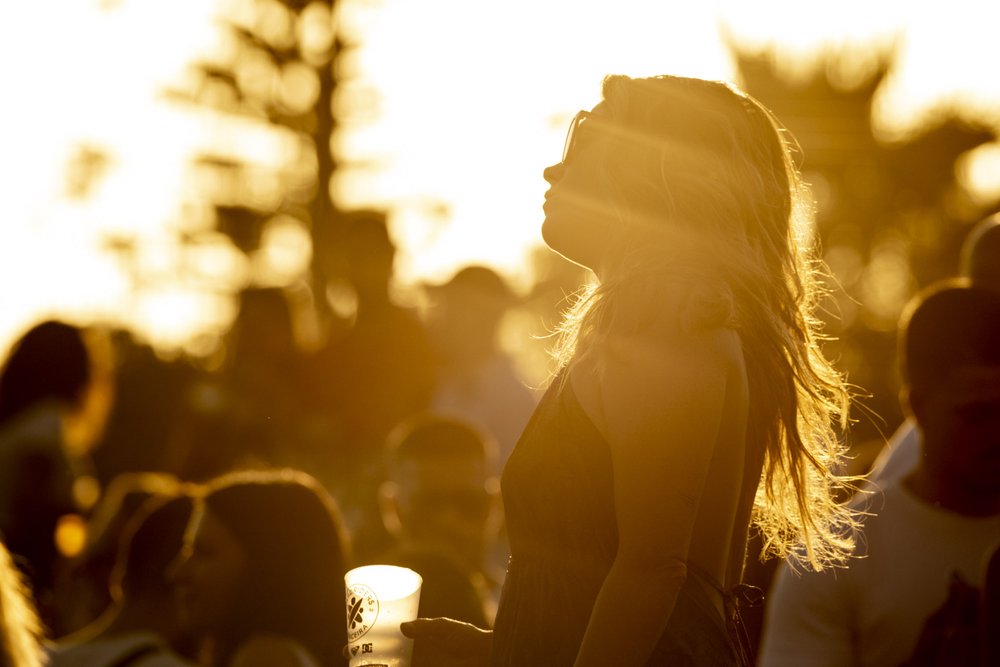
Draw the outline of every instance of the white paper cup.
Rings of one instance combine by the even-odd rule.
[[[407,568],[388,565],[369,565],[350,570],[345,576],[348,648],[350,667],[368,666],[409,667],[412,655],[413,641],[402,635],[399,627],[401,622],[417,619],[422,579],[419,574]]]

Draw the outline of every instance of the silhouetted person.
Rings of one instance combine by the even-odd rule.
[[[351,527],[379,520],[372,493],[381,478],[380,466],[382,446],[388,433],[402,420],[428,407],[435,382],[433,354],[426,330],[415,312],[396,303],[391,293],[396,247],[389,235],[384,214],[372,211],[360,211],[345,215],[343,246],[347,279],[356,298],[356,313],[346,332],[336,332],[317,353],[310,365],[311,385],[318,401],[330,419],[330,442],[324,469],[324,483],[336,493]]]
[[[960,259],[960,274],[972,284],[985,288],[1000,291],[1000,214],[995,214],[978,223],[968,234],[962,247]],[[918,429],[912,419],[905,419],[882,450],[873,465],[869,482],[877,486],[900,479],[916,467],[920,450]]]
[[[19,566],[24,567],[34,592],[38,610],[46,626],[57,634],[62,630],[55,590],[62,566],[83,541],[82,521],[99,495],[99,488],[88,456],[103,427],[112,395],[108,350],[98,347],[98,335],[66,323],[50,320],[31,327],[14,344],[0,372],[0,531]]]
[[[109,581],[112,603],[99,618],[79,631],[59,640],[50,656],[50,666],[55,667],[117,667],[125,664],[148,667],[183,667],[194,664],[182,658],[178,654],[194,655],[194,644],[180,621],[173,586],[167,573],[183,547],[184,537],[194,506],[193,494],[180,492],[176,495],[153,495],[130,518],[122,534],[115,566]]]
[[[288,465],[300,459],[304,441],[303,432],[308,412],[305,403],[306,390],[305,356],[296,339],[292,305],[282,288],[260,287],[245,289],[239,296],[239,312],[225,340],[226,352],[222,370],[203,377],[189,388],[183,424],[174,433],[172,468],[183,478],[205,480],[235,468]]]
[[[120,330],[112,334],[115,365],[115,398],[101,439],[94,452],[94,463],[102,484],[107,484],[123,473],[153,471],[181,474],[177,453],[170,450],[177,427],[181,423],[189,393],[201,372],[185,358],[166,359],[161,357],[151,344],[138,340],[130,331]]]
[[[447,616],[483,627],[492,626],[493,606],[492,592],[498,575],[491,570],[489,555],[495,536],[499,511],[497,481],[490,472],[496,457],[496,445],[490,438],[462,419],[431,414],[412,417],[394,430],[387,443],[386,481],[380,487],[381,505],[384,522],[395,543],[388,551],[370,560],[408,566],[422,574],[424,581],[421,596],[421,616]]]
[[[512,554],[492,634],[440,618],[404,624],[419,650],[442,649],[428,663],[441,667],[477,659],[493,665],[604,667],[609,665],[740,664],[735,600],[743,572],[748,530],[753,518],[779,554],[802,542],[809,548],[804,560],[817,569],[842,558],[847,545],[834,528],[849,517],[830,492],[839,482],[833,472],[842,448],[830,420],[842,415],[849,395],[842,379],[822,355],[812,327],[813,281],[809,249],[800,244],[801,191],[788,145],[774,117],[758,102],[726,83],[667,76],[641,79],[606,77],[600,104],[574,118],[561,162],[548,168],[542,235],[551,249],[594,272],[595,280],[563,322],[562,365],[509,458],[502,479],[504,512]]]
[[[975,615],[979,596],[969,591],[982,585],[985,562],[1000,535],[1000,344],[1000,292],[948,282],[925,289],[913,299],[902,319],[899,353],[907,407],[921,433],[922,455],[915,470],[901,480],[885,484],[884,493],[860,494],[854,503],[872,514],[863,517],[857,549],[846,570],[798,574],[783,566],[778,572],[768,602],[760,664],[765,667],[788,665],[842,666],[875,665],[970,665],[976,663]]]
[[[225,371],[225,384],[234,400],[238,418],[247,426],[240,434],[251,454],[273,465],[288,464],[302,446],[298,430],[304,419],[305,359],[296,337],[292,304],[280,288],[257,288],[243,291],[240,300],[240,312],[230,341],[231,361]]]
[[[110,585],[115,570],[121,568],[120,563],[123,535],[136,515],[150,499],[175,496],[184,492],[185,484],[172,475],[156,472],[121,473],[107,484],[101,497],[89,516],[85,545],[80,554],[69,563],[60,596],[68,602],[63,605],[66,622],[63,635],[75,632],[92,623],[114,604],[114,587]]]
[[[183,554],[174,575],[186,627],[202,640],[200,663],[208,667],[236,667],[261,664],[296,667],[345,665],[342,651],[347,642],[344,585],[347,557],[346,535],[334,501],[313,477],[296,470],[232,473],[211,482],[196,508]]]
[[[959,268],[961,277],[983,287],[1000,290],[1000,277],[996,274],[1000,263],[1000,217],[993,215],[981,221],[967,235],[960,254]],[[920,453],[919,432],[912,417],[906,417],[883,447],[872,464],[868,478],[864,483],[865,487],[878,491],[885,485],[901,479],[916,467]],[[778,563],[772,559],[763,564],[748,563],[748,574],[759,580],[761,586],[766,588],[772,579]],[[763,609],[754,609],[749,618],[754,627],[752,634],[758,637],[763,620]]]
[[[427,318],[428,325],[441,365],[437,386],[432,402],[433,409],[439,412],[459,416],[472,422],[489,434],[499,446],[498,466],[494,473],[498,475],[537,404],[536,392],[526,385],[517,368],[513,356],[501,347],[500,327],[506,313],[516,305],[517,298],[502,276],[486,266],[469,265],[456,272],[446,283],[429,287],[431,303]]]
[[[45,664],[42,643],[42,627],[37,615],[30,590],[25,583],[22,572],[16,567],[6,546],[0,540],[0,664],[4,667],[41,667]]]

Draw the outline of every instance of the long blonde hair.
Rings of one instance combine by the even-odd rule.
[[[35,610],[30,591],[24,581],[24,577],[16,567],[6,546],[0,541],[0,664],[16,667],[41,667],[44,663],[44,652],[42,648],[42,627]]]
[[[845,452],[838,431],[846,430],[850,394],[844,378],[822,354],[820,324],[813,314],[821,294],[818,262],[810,257],[806,235],[811,212],[792,157],[792,140],[763,105],[726,83],[666,76],[639,79],[613,75],[604,81],[604,101],[592,127],[613,137],[598,167],[613,201],[594,204],[618,217],[618,256],[602,282],[582,290],[561,324],[557,356],[563,365],[578,363],[613,330],[640,328],[668,310],[680,316],[685,327],[728,326],[739,330],[744,348],[750,394],[748,441],[764,467],[755,502],[754,521],[763,538],[765,553],[794,557],[816,570],[843,561],[853,545],[854,516],[838,499],[850,481],[835,474]]]

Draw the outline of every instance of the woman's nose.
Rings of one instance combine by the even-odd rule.
[[[565,169],[565,165],[561,162],[548,166],[543,172],[543,177],[549,184],[553,184],[561,178]]]

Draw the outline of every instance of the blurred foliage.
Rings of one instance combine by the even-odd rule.
[[[96,145],[83,143],[75,146],[71,155],[65,167],[65,190],[67,198],[80,200],[85,199],[91,195],[101,182],[109,166],[111,159],[104,148]]]
[[[167,98],[204,107],[224,118],[276,132],[286,139],[284,153],[274,166],[246,157],[253,149],[237,150],[226,141],[198,156],[192,165],[196,186],[213,207],[215,223],[205,232],[222,232],[251,260],[249,282],[285,282],[304,277],[311,283],[314,276],[276,275],[267,260],[276,253],[265,246],[269,227],[279,221],[285,227],[296,224],[313,239],[313,246],[326,241],[323,227],[335,222],[327,186],[336,166],[329,145],[335,126],[332,98],[336,83],[333,62],[343,45],[336,36],[333,16],[334,0],[226,0],[220,9],[220,37],[218,47],[190,67],[185,84],[164,91]],[[251,141],[251,137],[234,134],[232,141]],[[261,267],[271,269],[271,275],[260,276]],[[309,247],[304,267],[309,268]],[[297,264],[285,262],[293,270]]]
[[[215,42],[160,92],[164,102],[198,112],[202,150],[191,159],[176,219],[168,227],[172,237],[149,240],[130,230],[108,231],[103,247],[131,280],[133,303],[150,292],[179,286],[189,300],[193,294],[210,295],[217,307],[242,289],[258,284],[310,286],[324,294],[325,272],[335,251],[340,214],[333,205],[328,186],[337,167],[330,141],[336,129],[334,96],[339,78],[338,57],[352,51],[335,29],[335,0],[218,0]],[[66,196],[83,201],[95,194],[114,159],[105,146],[81,143],[67,160],[64,176]],[[119,10],[119,3],[109,2],[101,6],[108,11]],[[214,346],[195,341],[203,354]],[[150,255],[157,255],[161,261],[150,262]]]
[[[827,350],[862,393],[856,408],[852,441],[858,452],[857,466],[864,467],[883,434],[889,435],[902,419],[895,351],[897,321],[905,304],[917,289],[957,273],[959,249],[966,233],[982,218],[1000,208],[1000,201],[978,203],[956,176],[959,159],[969,151],[997,139],[995,130],[964,120],[955,110],[945,109],[917,132],[893,143],[880,139],[872,126],[873,100],[892,69],[894,56],[884,52],[865,75],[846,85],[839,75],[842,55],[823,55],[809,76],[794,76],[779,68],[773,53],[743,51],[731,44],[745,89],[772,110],[801,145],[800,166],[816,200],[816,233],[825,260],[834,278],[825,308]]]

